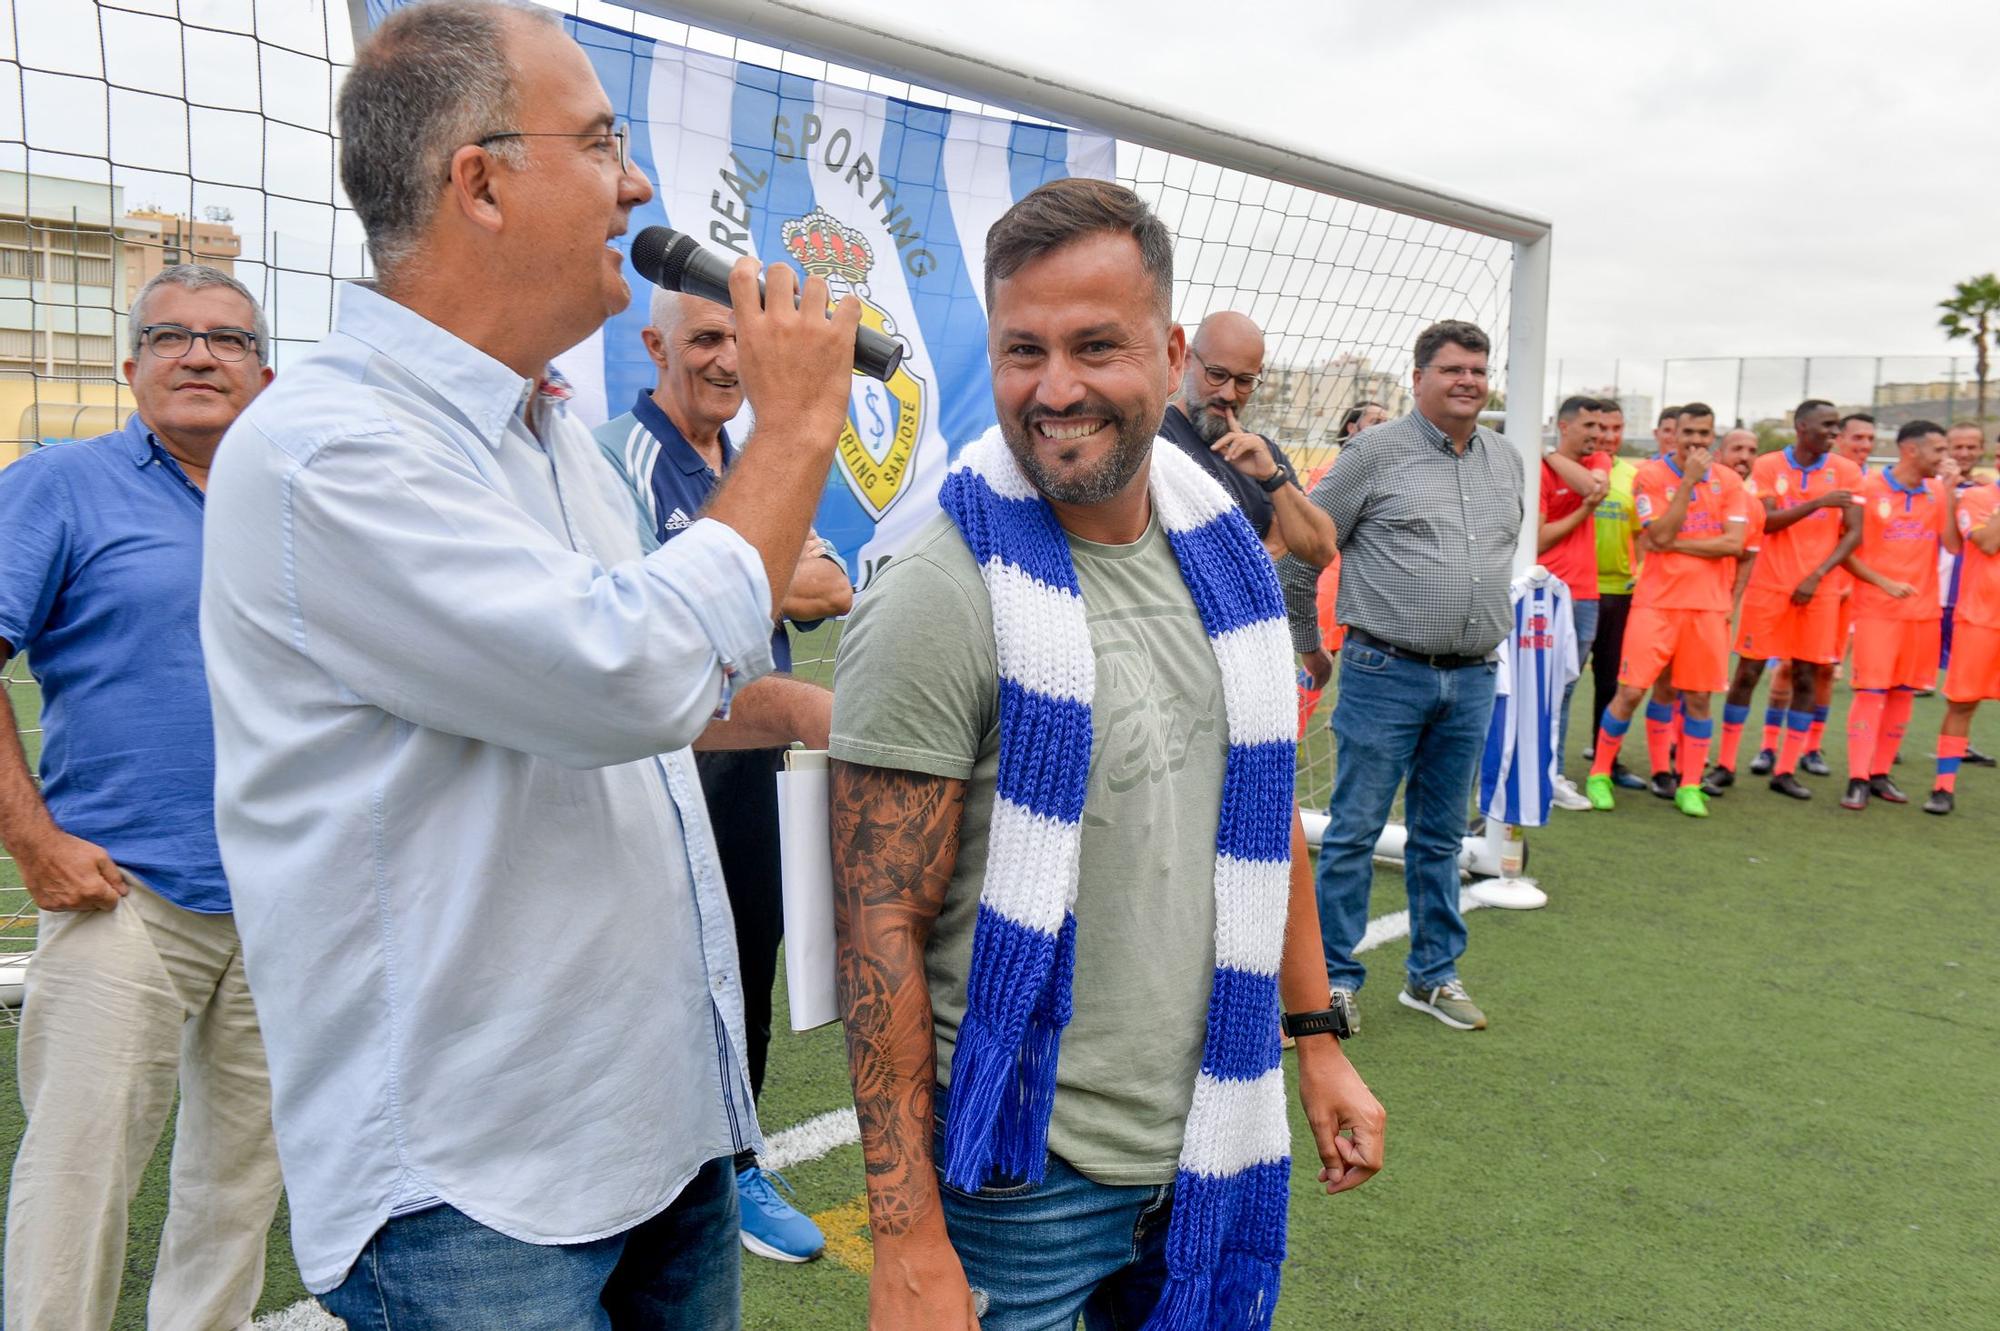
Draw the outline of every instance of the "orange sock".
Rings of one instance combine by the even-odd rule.
[[[1671,753],[1675,732],[1675,719],[1672,705],[1649,701],[1646,706],[1646,735],[1651,774],[1656,774],[1673,770]]]
[[[1848,715],[1847,728],[1848,760],[1850,779],[1866,780],[1872,773],[1870,765],[1876,756],[1883,717],[1888,698],[1882,690],[1856,690]]]
[[[1629,729],[1629,719],[1622,721],[1615,717],[1607,707],[1603,715],[1595,744],[1591,776],[1608,776],[1612,774],[1622,740]]]
[[[1794,772],[1799,757],[1808,750],[1807,741],[1812,723],[1811,712],[1792,711],[1788,713],[1786,730],[1774,769],[1774,775],[1782,775]]]
[[[1870,775],[1888,775],[1893,765],[1896,754],[1904,740],[1914,705],[1914,692],[1906,688],[1900,688],[1887,695]]]
[[[1734,773],[1740,748],[1740,737],[1748,718],[1749,706],[1724,703],[1723,720],[1714,757],[1714,765],[1726,771]]]
[[[1955,792],[1955,785],[1960,765],[1969,743],[1968,737],[1941,735],[1938,744],[1937,775],[1936,788],[1948,792]]]

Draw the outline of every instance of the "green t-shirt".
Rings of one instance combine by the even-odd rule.
[[[1642,526],[1638,518],[1634,492],[1637,465],[1628,459],[1620,457],[1613,460],[1608,491],[1594,515],[1599,595],[1625,595],[1633,592],[1635,583],[1635,543]]]
[[[1157,1185],[1172,1180],[1201,1055],[1214,965],[1213,860],[1228,739],[1219,667],[1168,542],[1155,520],[1138,542],[1116,548],[1069,538],[1096,658],[1093,747],[1082,825],[1072,1020],[1062,1037],[1049,1141],[1053,1152],[1086,1175],[1109,1185]],[[998,767],[998,671],[990,600],[973,556],[950,518],[940,515],[875,579],[849,620],[837,657],[831,753],[838,760],[968,780],[957,862],[925,954],[941,1082],[947,1082],[956,1033],[966,1009],[966,989]]]

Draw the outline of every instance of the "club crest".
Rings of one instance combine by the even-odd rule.
[[[926,383],[913,373],[908,357],[886,384],[857,374],[852,381],[848,417],[836,449],[836,469],[871,520],[879,522],[906,490],[922,431],[927,401]],[[862,302],[862,325],[904,341],[887,312],[871,299],[867,281],[876,259],[865,235],[819,209],[782,224],[779,237],[790,256],[808,273],[826,278],[835,298],[852,293]]]

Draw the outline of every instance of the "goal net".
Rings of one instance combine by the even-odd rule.
[[[1308,477],[1330,461],[1348,408],[1373,400],[1395,415],[1407,409],[1411,345],[1419,328],[1442,317],[1474,320],[1494,338],[1495,389],[1517,439],[1539,437],[1546,228],[1531,219],[1275,146],[1253,134],[1214,130],[1083,91],[1052,107],[1018,69],[834,24],[788,32],[784,6],[702,0],[672,6],[711,27],[594,0],[552,3],[582,36],[620,112],[649,123],[656,148],[718,114],[709,99],[662,96],[661,61],[671,54],[688,69],[726,67],[733,80],[828,118],[853,106],[904,134],[903,156],[998,153],[994,216],[1012,190],[1067,172],[1113,175],[1146,197],[1175,235],[1176,316],[1190,328],[1216,310],[1247,313],[1267,334],[1266,375],[1243,419],[1277,441]],[[130,348],[126,311],[138,287],[165,264],[197,260],[226,268],[262,298],[273,329],[276,371],[329,328],[338,281],[368,275],[360,228],[339,189],[333,106],[361,24],[396,6],[391,0],[0,0],[0,467],[35,449],[116,429],[133,407],[119,369]],[[0,857],[0,953],[31,950],[34,913],[11,862]],[[985,391],[983,364],[964,370],[938,352],[926,326],[938,416],[956,398],[974,420]],[[1299,801],[1324,807],[1332,776],[1324,714],[1302,728]],[[860,429],[851,465],[833,477],[829,497],[877,521],[868,468],[883,458]],[[8,666],[6,690],[31,761],[39,746],[39,697],[20,657]],[[958,277],[978,300],[979,207],[962,203],[954,223]],[[914,226],[935,228],[957,195],[910,180],[895,195]],[[798,672],[829,679],[838,624],[798,639]],[[631,378],[637,331],[613,324],[599,337],[631,336],[623,368],[608,345],[602,410],[623,410],[609,394]],[[663,200],[706,195],[711,181],[678,179],[675,160],[649,163]],[[901,271],[919,325],[931,272]],[[917,457],[912,476],[941,475],[943,454]],[[950,318],[973,318],[983,346],[983,308],[959,303]],[[0,997],[19,976],[0,954]],[[968,440],[942,436],[945,454]]]

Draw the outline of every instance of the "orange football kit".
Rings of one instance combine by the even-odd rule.
[[[1806,605],[1794,604],[1792,592],[1830,556],[1842,537],[1843,519],[1841,510],[1825,507],[1783,529],[1762,533],[1760,552],[1745,593],[1736,646],[1737,653],[1756,660],[1775,659],[1831,664],[1841,657],[1839,579],[1829,574]],[[1757,494],[1778,512],[1838,490],[1858,491],[1863,481],[1861,470],[1848,460],[1828,453],[1810,467],[1799,466],[1790,447],[1760,456],[1753,465],[1751,480]]]

